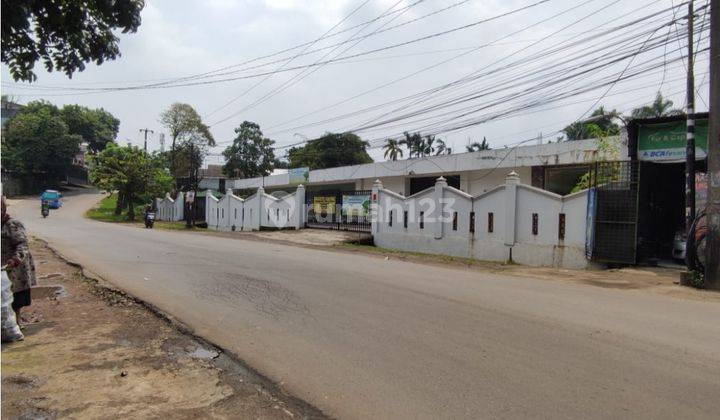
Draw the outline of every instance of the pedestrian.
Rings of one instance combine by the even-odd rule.
[[[1,261],[3,266],[7,266],[7,270],[12,284],[13,300],[12,307],[17,317],[18,323],[20,322],[20,308],[31,305],[31,287],[37,283],[33,258],[30,252],[25,227],[19,220],[11,218],[7,211],[7,206],[4,194],[1,200],[2,221],[1,240]]]

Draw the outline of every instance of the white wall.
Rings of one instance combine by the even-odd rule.
[[[184,194],[180,192],[175,200],[173,200],[168,192],[164,198],[156,198],[156,205],[157,209],[156,216],[156,220],[167,221],[178,221],[183,220],[184,202]]]
[[[587,192],[582,192],[564,197],[520,183],[519,176],[514,172],[507,176],[503,184],[478,195],[473,196],[448,186],[444,179],[440,178],[434,187],[408,197],[386,190],[381,183],[376,183],[373,190],[377,199],[373,213],[373,233],[376,246],[417,252],[436,253],[494,261],[512,261],[533,266],[550,266],[572,268],[582,268],[588,266],[584,251]],[[559,238],[560,213],[565,215],[565,238]],[[533,214],[537,214],[537,232],[533,233]],[[474,214],[474,233],[470,229],[470,213]],[[493,217],[492,231],[489,231],[489,213]],[[407,228],[403,222],[405,210],[408,214]],[[424,223],[420,228],[421,210]],[[393,221],[388,221],[392,211]]]
[[[299,186],[296,192],[282,197],[275,197],[264,192],[261,186],[256,193],[244,200],[234,195],[230,188],[220,200],[213,196],[211,191],[206,191],[206,218],[209,229],[218,230],[243,230],[247,231],[258,230],[262,227],[275,228],[293,228],[298,229],[304,226],[305,191],[303,186]]]

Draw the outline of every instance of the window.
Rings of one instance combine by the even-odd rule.
[[[453,216],[452,227],[453,231],[457,231],[458,223],[458,213],[454,211]]]
[[[404,211],[403,218],[403,225],[406,230],[408,226],[408,211]]]
[[[419,227],[420,229],[424,229],[424,212],[422,211],[420,212]]]
[[[564,213],[560,213],[559,216],[558,238],[558,239],[563,240],[564,240],[565,236],[565,224],[566,218]]]
[[[392,224],[393,214],[393,210],[390,210],[389,213],[388,226],[390,226],[391,228]]]
[[[489,212],[488,215],[488,224],[487,229],[488,233],[492,233],[494,230],[494,216],[493,212]]]
[[[469,227],[469,232],[474,234],[475,230],[475,212],[470,212]]]
[[[533,235],[537,235],[538,233],[538,214],[536,213],[532,213],[532,233]]]

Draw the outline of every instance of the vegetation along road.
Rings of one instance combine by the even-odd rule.
[[[68,197],[64,207],[42,220],[37,199],[15,203],[10,211],[24,222],[31,233],[45,239],[62,253],[121,288],[171,314],[205,338],[236,355],[292,393],[334,417],[347,418],[619,418],[713,418],[720,412],[720,303],[686,299],[635,291],[609,289],[559,281],[543,281],[522,276],[404,262],[377,256],[326,251],[265,242],[240,240],[168,230],[149,230],[85,219],[82,214],[100,198],[96,193]]]

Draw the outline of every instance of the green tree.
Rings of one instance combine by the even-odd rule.
[[[223,154],[226,159],[226,163],[223,168],[223,172],[230,177],[237,177],[250,178],[260,176],[266,176],[270,174],[274,168],[275,158],[273,147],[274,142],[268,138],[264,137],[259,125],[253,122],[245,121],[234,131],[237,135],[232,144],[224,150]]]
[[[2,62],[8,66],[13,79],[31,82],[37,79],[33,69],[37,61],[41,61],[48,71],[58,70],[64,72],[70,78],[75,71],[84,71],[86,63],[93,61],[99,65],[108,60],[113,60],[120,55],[118,44],[119,39],[113,32],[119,30],[124,33],[136,31],[141,23],[140,13],[144,6],[144,0],[85,0],[81,1],[65,0],[61,1],[35,0],[2,0],[1,42]]]
[[[476,141],[468,144],[466,147],[467,152],[475,152],[485,150],[491,150],[490,146],[485,137],[484,136],[482,142],[478,142]]]
[[[395,139],[386,139],[386,143],[383,147],[385,151],[383,156],[387,159],[388,158],[393,161],[397,161],[398,157],[403,157],[403,151],[399,141]]]
[[[57,108],[46,103],[37,103],[32,106],[33,112],[22,112],[9,122],[4,133],[2,144],[2,163],[5,168],[27,175],[38,174],[46,174],[50,179],[58,181],[63,178],[67,170],[71,166],[73,158],[78,151],[82,138],[78,135],[70,134],[66,124],[58,113]]]
[[[440,139],[436,139],[435,154],[437,155],[441,155],[445,154],[449,155],[453,153],[452,152],[451,148],[448,148],[447,145],[444,140]]]
[[[610,111],[606,111],[603,106],[599,106],[585,121],[578,121],[566,126],[563,130],[568,140],[579,140],[592,138],[593,133],[599,130],[609,136],[619,135],[620,131],[620,127],[613,121],[618,117],[619,113],[615,110]]]
[[[683,115],[683,110],[673,108],[673,101],[663,98],[661,92],[657,92],[654,102],[649,106],[643,106],[632,110],[631,117],[635,119],[650,118],[655,118],[667,116]]]
[[[424,142],[422,137],[419,133],[415,133],[403,132],[404,138],[399,143],[407,147],[408,151],[409,158],[419,157],[423,154],[424,148]]]
[[[592,161],[605,160],[613,161],[620,159],[620,146],[617,137],[609,135],[606,131],[604,131],[594,124],[588,126],[591,138],[594,138],[597,145],[597,152]],[[616,181],[619,175],[617,167],[611,169],[608,173],[603,173],[603,179],[593,179],[590,170],[580,177],[571,191],[573,193],[589,188],[594,184],[601,184]]]
[[[428,156],[432,155],[435,151],[436,140],[435,136],[431,135],[427,135],[421,139],[422,141],[420,149],[421,151],[421,156]]]
[[[288,156],[290,168],[303,167],[307,166],[311,169],[320,169],[359,164],[370,163],[374,161],[368,154],[366,150],[368,144],[355,134],[349,133],[327,133],[321,137],[310,141],[304,146],[291,148],[288,152]]]
[[[102,150],[110,142],[114,141],[118,133],[120,121],[111,114],[103,109],[92,109],[78,105],[65,105],[60,112],[71,133],[80,135],[87,144],[90,150],[96,153]]]
[[[110,142],[105,149],[91,158],[90,180],[98,187],[109,192],[117,191],[123,199],[118,201],[127,207],[128,220],[135,220],[134,206],[143,195],[157,196],[169,190],[172,185],[172,177],[163,164],[163,158],[157,155],[151,155],[136,146],[119,146]]]
[[[186,162],[191,162],[195,161],[194,154],[202,152],[202,150],[215,145],[215,141],[207,125],[202,122],[202,118],[191,105],[183,103],[173,103],[169,108],[161,113],[160,117],[160,121],[170,133],[172,143],[169,157],[171,173],[177,178],[186,176],[189,167],[182,167],[178,153],[177,146],[180,145],[187,155]],[[199,171],[199,167],[192,167],[190,172],[195,172]]]

